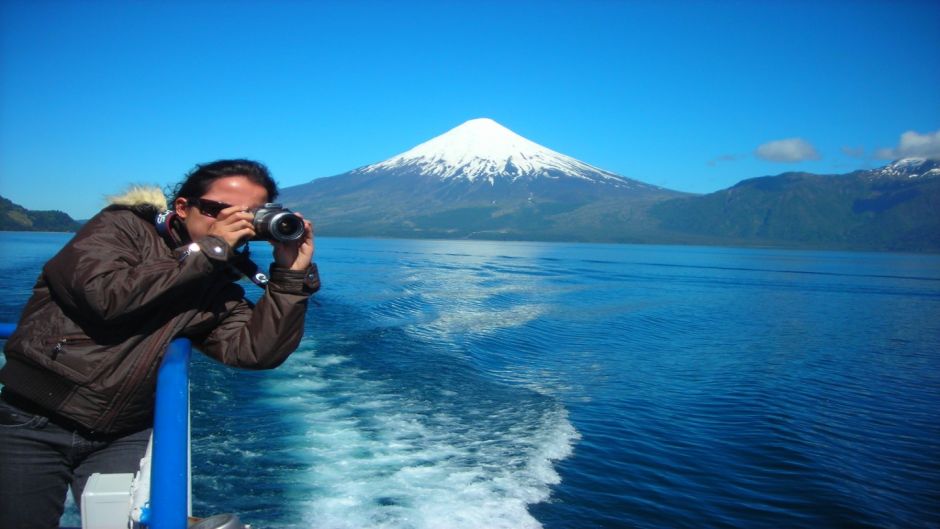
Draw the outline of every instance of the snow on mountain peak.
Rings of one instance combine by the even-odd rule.
[[[618,184],[628,184],[629,180],[585,163],[542,146],[519,135],[489,118],[479,118],[470,120],[436,137],[385,161],[362,168],[362,172],[398,169],[410,169],[420,174],[436,176],[442,179],[465,178],[471,181],[481,178],[493,183],[495,179],[508,176],[512,179],[543,177],[553,178],[572,177]]]
[[[875,175],[880,177],[903,178],[909,178],[907,179],[940,176],[940,161],[917,157],[910,157],[897,160],[875,171]]]

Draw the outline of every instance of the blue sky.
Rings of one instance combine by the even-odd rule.
[[[103,197],[133,183],[172,184],[196,163],[227,157],[251,157],[267,163],[282,186],[294,185],[384,160],[472,118],[489,117],[533,141],[624,176],[675,189],[703,193],[719,190],[746,178],[795,170],[834,174],[883,165],[890,156],[940,152],[940,2],[805,1],[623,2],[607,1],[475,2],[247,2],[83,2],[6,0],[0,3],[0,194],[30,209],[60,209],[77,218],[88,218],[103,205]]]

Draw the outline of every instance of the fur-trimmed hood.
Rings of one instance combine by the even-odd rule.
[[[134,209],[143,208],[154,208],[158,211],[163,211],[168,209],[166,198],[161,189],[157,186],[143,185],[131,185],[124,193],[115,195],[110,195],[106,197],[109,206],[121,206]]]

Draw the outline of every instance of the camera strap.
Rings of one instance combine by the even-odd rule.
[[[236,270],[247,277],[256,285],[261,288],[265,288],[269,280],[268,276],[259,269],[258,265],[251,260],[249,256],[249,245],[246,241],[244,245],[244,249],[240,251],[236,251],[235,256],[230,263]]]
[[[158,213],[154,221],[157,232],[167,241],[171,248],[175,248],[185,243],[179,233],[179,230],[182,226],[182,222],[173,210],[167,210]]]

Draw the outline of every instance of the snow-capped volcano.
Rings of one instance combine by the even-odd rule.
[[[613,225],[622,226],[632,233],[639,233],[652,221],[645,211],[650,204],[686,194],[623,177],[546,148],[513,132],[490,119],[473,119],[407,151],[381,162],[283,189],[280,197],[283,203],[299,211],[314,211],[320,227],[326,226],[333,234],[436,237],[475,237],[516,238],[525,235],[550,240],[587,237],[596,239]]]
[[[542,146],[517,134],[489,118],[480,118],[468,121],[440,135],[388,160],[361,168],[355,171],[364,174],[388,171],[406,171],[412,174],[437,177],[442,180],[464,179],[470,182],[487,182],[493,186],[497,180],[506,179],[514,182],[520,179],[531,180],[541,178],[558,179],[573,178],[620,187],[656,189],[656,187],[629,179],[590,165]]]

